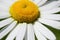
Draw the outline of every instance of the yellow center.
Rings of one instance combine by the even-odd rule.
[[[34,22],[39,16],[40,15],[39,12],[38,8],[33,2],[29,1],[18,1],[16,2],[11,6],[9,11],[12,17],[19,22],[23,22],[30,23]]]

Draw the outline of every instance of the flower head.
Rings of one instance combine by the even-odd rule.
[[[60,29],[60,22],[57,20],[60,20],[60,14],[56,14],[54,13],[60,12],[60,6],[59,8],[60,4],[60,1],[54,1],[47,4],[44,4],[48,1],[46,0],[1,0],[0,5],[1,5],[0,8],[1,11],[0,12],[1,13],[0,16],[1,21],[0,22],[0,28],[2,28],[0,31],[0,39],[4,38],[3,37],[9,33],[9,34],[6,39],[7,40],[14,40],[15,37],[16,39],[17,40],[24,40],[22,39],[29,40],[35,40],[35,34],[37,38],[39,40],[48,40],[46,39],[52,40],[56,40],[56,38],[52,31],[51,31],[46,27],[42,24],[45,24],[57,29]]]

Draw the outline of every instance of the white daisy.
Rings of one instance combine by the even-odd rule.
[[[0,39],[1,39],[6,35],[9,33],[9,34],[6,39],[7,40],[14,40],[15,37],[16,39],[17,40],[24,40],[22,39],[29,40],[35,40],[35,34],[38,40],[48,40],[46,39],[52,40],[56,40],[56,38],[52,31],[51,32],[48,28],[43,25],[44,24],[49,25],[54,28],[59,29],[60,29],[60,22],[56,20],[60,20],[60,14],[53,14],[59,12],[60,12],[60,6],[59,8],[60,4],[60,1],[54,1],[45,5],[42,4],[44,4],[48,1],[46,0],[0,0],[0,20],[1,18],[0,23],[0,28],[2,28],[0,31]]]

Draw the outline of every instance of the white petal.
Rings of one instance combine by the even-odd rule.
[[[1,7],[0,5],[0,12],[3,11],[3,12],[8,10],[8,6],[5,4],[1,2],[0,3]]]
[[[41,0],[38,4],[38,6],[40,6],[47,2],[47,0]]]
[[[41,18],[41,19],[38,20],[42,23],[50,26],[57,29],[60,29],[60,22],[51,20]]]
[[[24,40],[27,40],[27,29],[25,35]]]
[[[37,33],[39,32],[43,34],[44,36],[50,40],[56,40],[56,38],[54,34],[47,28],[40,23],[38,22],[36,22],[34,26],[35,30],[35,31],[39,31]]]
[[[40,31],[35,27],[39,26],[36,24],[34,24],[34,28],[35,34],[38,40],[47,40],[46,37],[43,36]]]
[[[10,33],[6,39],[7,40],[13,40],[16,36],[19,31],[20,31],[22,25],[23,27],[23,24],[22,24],[18,24],[14,30]],[[22,29],[22,31],[23,31],[23,30]]]
[[[23,23],[20,27],[20,29],[17,34],[16,39],[17,40],[23,40],[26,32],[26,25],[27,27],[26,23]]]
[[[36,4],[37,4],[42,0],[30,0]]]
[[[9,11],[10,7],[16,0],[8,0],[10,1],[5,0],[1,0],[0,3],[1,7],[0,5],[0,12],[3,11],[4,12],[5,11]]]
[[[27,29],[27,40],[35,40],[34,32],[33,27],[33,25],[32,24],[28,24]]]
[[[13,3],[17,1],[18,0],[10,0],[8,1],[6,0],[2,0],[0,1],[8,6],[11,6]]]
[[[1,21],[0,22],[0,28],[4,27],[4,26],[9,24],[15,19],[9,18],[8,19]]]
[[[48,10],[46,11],[51,10],[59,6],[60,6],[60,1],[54,1],[52,2],[47,4],[39,8],[44,11]]]
[[[43,18],[55,20],[60,20],[60,14],[43,14],[42,16],[41,14],[41,18]]]
[[[11,16],[9,12],[7,12],[1,11],[0,14],[0,19],[7,18]]]
[[[10,15],[9,11],[8,6],[4,5],[6,4],[0,3],[1,7],[0,5],[0,19],[5,18],[10,16]]]
[[[58,7],[59,8],[55,8],[51,10],[46,11],[42,11],[41,9],[41,14],[51,14],[55,13],[60,12],[60,8]]]
[[[31,0],[31,1],[39,6],[44,5],[42,4],[46,3],[47,0]]]
[[[5,30],[0,33],[0,40],[2,38],[7,34],[14,28],[17,23],[15,20],[13,23],[8,26]]]

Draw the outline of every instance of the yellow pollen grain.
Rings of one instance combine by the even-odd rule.
[[[20,22],[23,22],[30,23],[34,21],[38,18],[39,14],[39,12],[38,8],[33,2],[29,1],[18,1],[16,2],[11,6],[9,11],[12,17],[16,20]]]

